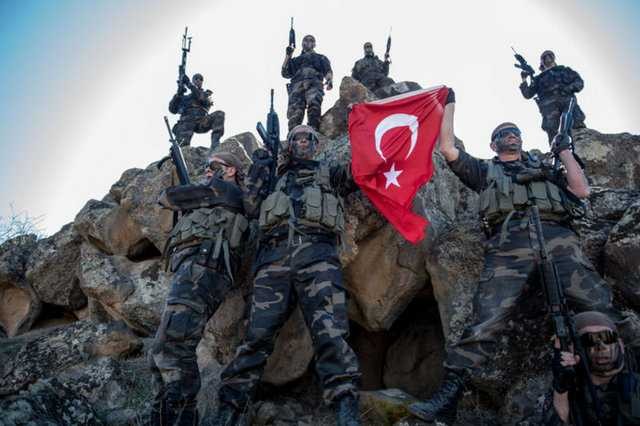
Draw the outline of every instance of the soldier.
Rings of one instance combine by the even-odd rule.
[[[331,90],[333,86],[331,65],[327,57],[315,52],[315,37],[307,34],[303,39],[302,44],[303,52],[298,56],[292,59],[293,47],[287,45],[285,58],[282,68],[281,73],[284,78],[291,78],[291,83],[287,87],[289,98],[287,114],[289,131],[302,123],[306,108],[308,124],[317,131],[319,128],[321,112],[321,106],[324,94],[323,83],[324,78],[327,90]]]
[[[385,53],[385,58],[382,62],[374,53],[372,45],[369,41],[364,44],[364,57],[356,62],[352,70],[352,77],[360,82],[367,87],[370,91],[374,92],[380,88],[390,85],[394,83],[392,79],[388,77],[390,61],[389,56]]]
[[[575,94],[583,89],[584,82],[578,73],[568,67],[555,64],[555,54],[548,49],[541,54],[540,74],[531,77],[531,83],[527,83],[527,76],[526,72],[521,73],[522,80],[520,87],[522,94],[527,100],[537,95],[535,99],[543,118],[541,127],[548,135],[549,144],[551,143],[559,128],[560,116],[566,109],[571,98],[575,98]],[[576,99],[574,110],[574,123],[573,128],[584,128],[585,115],[579,106]]]
[[[412,404],[409,411],[427,421],[451,421],[455,418],[458,401],[469,370],[476,369],[494,354],[497,342],[524,296],[528,281],[536,272],[535,256],[537,252],[533,249],[537,244],[529,207],[534,203],[538,206],[544,235],[550,255],[556,264],[567,300],[575,311],[595,310],[606,313],[617,321],[623,321],[622,314],[613,308],[610,290],[580,249],[578,238],[568,224],[571,214],[581,208],[580,200],[588,196],[590,189],[582,170],[573,156],[570,143],[558,136],[552,146],[552,153],[564,166],[566,172],[543,163],[540,159],[522,150],[521,132],[514,123],[503,123],[496,127],[491,136],[491,147],[498,155],[490,160],[480,160],[455,147],[453,124],[455,96],[450,92],[443,118],[440,136],[440,149],[452,171],[470,188],[480,193],[479,207],[486,234],[484,266],[473,302],[473,324],[467,327],[459,341],[448,349],[445,363],[446,377],[440,388],[428,401]]]
[[[197,425],[196,397],[200,387],[200,379],[196,356],[196,347],[201,339],[205,325],[217,309],[232,286],[240,249],[244,241],[248,223],[243,211],[242,192],[238,185],[242,178],[242,164],[231,152],[219,152],[210,158],[210,163],[203,180],[205,184],[170,187],[161,195],[160,202],[164,207],[184,213],[171,232],[165,250],[165,255],[170,256],[169,263],[170,269],[174,274],[162,319],[148,356],[157,391],[153,405],[151,422],[155,425]]]
[[[597,403],[592,400],[590,392],[583,376],[576,374],[577,365],[580,361],[579,357],[570,352],[561,352],[559,343],[556,338],[552,366],[553,374],[552,391],[547,396],[543,409],[544,425],[549,426],[557,426],[567,424],[601,425],[606,426],[640,425],[640,375],[633,371],[625,360],[625,349],[623,341],[618,335],[617,327],[606,315],[594,311],[580,313],[574,317],[575,328],[587,356],[587,362],[590,371],[589,375],[597,396]],[[574,407],[579,412],[570,412],[569,397]]]
[[[194,133],[206,133],[211,130],[211,151],[215,150],[224,132],[224,126],[225,112],[217,110],[210,114],[208,112],[213,104],[211,98],[212,92],[209,90],[203,90],[202,86],[204,80],[201,74],[197,73],[193,75],[193,82],[189,81],[188,77],[184,76],[184,84],[180,85],[178,91],[171,100],[169,106],[169,111],[173,114],[180,114],[180,120],[173,126],[173,131],[180,146],[188,146]],[[190,91],[189,95],[185,95],[187,86]]]
[[[266,151],[258,150],[254,155],[254,163],[246,180],[245,208],[247,212],[258,217],[261,235],[255,266],[254,290],[247,333],[233,360],[222,373],[218,421],[219,425],[236,425],[242,417],[261,377],[268,357],[273,351],[275,337],[298,303],[313,340],[316,372],[322,384],[324,400],[337,406],[338,425],[360,425],[356,384],[360,376],[356,356],[345,340],[348,334],[348,322],[345,290],[336,246],[339,235],[344,230],[344,216],[342,195],[355,190],[349,167],[336,166],[332,167],[312,160],[318,142],[316,133],[310,126],[300,125],[290,131],[288,138],[289,159],[278,179],[274,192],[269,193],[268,184],[271,159]]]

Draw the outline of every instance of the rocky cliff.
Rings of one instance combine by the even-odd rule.
[[[174,181],[171,162],[154,162],[144,169],[127,169],[102,200],[89,200],[73,221],[49,238],[19,237],[0,245],[0,411],[6,424],[135,424],[144,420],[153,393],[144,355],[159,321],[170,279],[160,255],[172,223],[171,213],[157,207],[157,195]],[[471,313],[470,303],[482,265],[482,239],[476,215],[477,197],[452,174],[437,153],[434,178],[418,194],[413,209],[431,220],[427,238],[418,247],[405,242],[358,192],[347,197],[348,223],[342,259],[350,297],[349,310],[352,326],[350,341],[359,357],[363,376],[362,414],[367,424],[391,424],[407,415],[402,404],[431,395],[441,378],[445,343],[458,339]],[[613,288],[617,303],[635,320],[640,301],[640,137],[627,134],[605,135],[585,128],[575,133],[576,145],[593,186],[588,216],[575,224],[588,255]],[[536,424],[536,407],[551,377],[544,371],[550,360],[546,341],[550,333],[539,288],[534,290],[496,356],[466,391],[458,424]],[[253,410],[255,424],[332,424],[332,412],[320,405],[319,390],[312,371],[313,357],[309,335],[297,310],[280,333]],[[220,370],[231,358],[244,332],[246,300],[250,290],[249,267],[252,253],[246,253],[241,280],[209,323],[197,353],[204,379],[199,404],[206,425],[215,409],[215,397]],[[360,84],[346,77],[340,87],[340,100],[322,116],[321,159],[344,163],[350,160],[346,115],[349,104],[377,98]],[[220,148],[240,153],[247,161],[258,144],[252,134],[244,133],[225,140]],[[195,175],[204,168],[206,148],[185,148],[185,158]],[[384,96],[417,88],[416,83],[397,83]]]

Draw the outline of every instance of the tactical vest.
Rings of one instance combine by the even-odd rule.
[[[323,69],[321,56],[313,51],[312,53],[303,53],[296,58],[294,63],[295,71],[291,81],[295,82],[307,79],[315,79],[322,80],[324,76],[323,73]]]
[[[501,222],[514,211],[524,211],[534,203],[538,206],[542,218],[560,220],[568,217],[568,210],[565,206],[565,201],[560,188],[548,180],[535,180],[525,184],[515,183],[511,174],[506,173],[503,165],[499,162],[491,160],[487,162],[488,167],[487,176],[487,185],[480,195],[480,215],[491,227]],[[526,154],[527,160],[523,161],[526,168],[541,169],[540,161]]]
[[[312,170],[289,171],[279,178],[274,192],[270,194],[262,203],[260,208],[259,223],[260,229],[264,232],[283,225],[287,225],[294,230],[298,226],[315,229],[331,233],[339,234],[343,232],[345,223],[343,199],[336,195],[330,183],[330,170],[328,166],[322,164],[319,168]],[[302,194],[300,200],[301,205],[300,214],[296,216],[293,203],[287,185],[289,178],[289,174],[294,174],[296,184],[302,186]]]

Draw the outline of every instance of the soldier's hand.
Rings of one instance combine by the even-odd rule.
[[[563,135],[558,134],[554,138],[551,145],[551,151],[555,157],[559,157],[561,152],[568,150],[572,148],[572,142],[571,138],[567,135]]]
[[[560,345],[559,340],[555,338],[554,352],[552,362],[553,381],[552,384],[554,391],[560,394],[564,393],[575,387],[576,374],[575,367],[580,362],[580,357],[570,352],[560,350]]]
[[[291,46],[287,46],[286,49],[286,54],[287,56],[291,56],[294,51],[294,48]]]
[[[258,165],[265,166],[270,166],[273,160],[272,159],[270,153],[266,150],[262,148],[259,148],[254,151],[252,155],[252,159],[253,163]]]
[[[455,103],[456,101],[455,97],[455,93],[453,89],[451,88],[448,89],[448,94],[445,102],[445,106],[451,103]]]
[[[327,79],[325,85],[326,85],[326,89],[328,90],[332,90],[333,86],[333,84],[332,79]]]
[[[526,81],[528,75],[529,75],[526,71],[522,71],[520,74],[522,79],[522,81]]]
[[[182,81],[181,81],[183,85],[186,85],[190,84],[190,80],[188,76],[186,74],[182,76]]]

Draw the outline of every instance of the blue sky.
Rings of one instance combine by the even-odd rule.
[[[585,80],[585,89],[578,99],[587,116],[587,125],[603,132],[640,132],[640,74],[640,2],[631,0],[603,1],[565,1],[545,0],[417,2],[399,0],[392,2],[326,0],[323,6],[308,0],[283,0],[275,2],[228,0],[179,2],[168,1],[5,1],[0,2],[0,45],[2,49],[0,72],[0,127],[4,132],[0,144],[0,216],[7,215],[9,203],[33,216],[43,215],[45,232],[52,233],[71,220],[89,198],[101,198],[126,168],[143,167],[166,154],[167,144],[162,118],[175,87],[181,33],[188,24],[194,37],[187,72],[203,72],[206,86],[214,91],[215,108],[226,110],[226,137],[255,128],[255,122],[264,118],[269,87],[276,88],[276,108],[285,123],[286,96],[279,70],[287,40],[289,17],[295,15],[298,37],[312,32],[318,40],[318,51],[330,57],[336,76],[336,86],[362,52],[362,42],[369,40],[381,51],[389,26],[393,25],[392,78],[417,81],[425,87],[444,83],[457,89],[456,131],[472,154],[482,157],[491,156],[486,138],[497,122],[516,120],[524,130],[525,146],[544,148],[545,140],[534,103],[522,99],[517,88],[519,77],[508,46],[515,45],[535,67],[539,53],[548,47],[556,50],[558,61],[579,71]],[[337,88],[326,94],[323,111],[331,107],[339,94]],[[196,136],[194,145],[208,145],[207,136]]]

